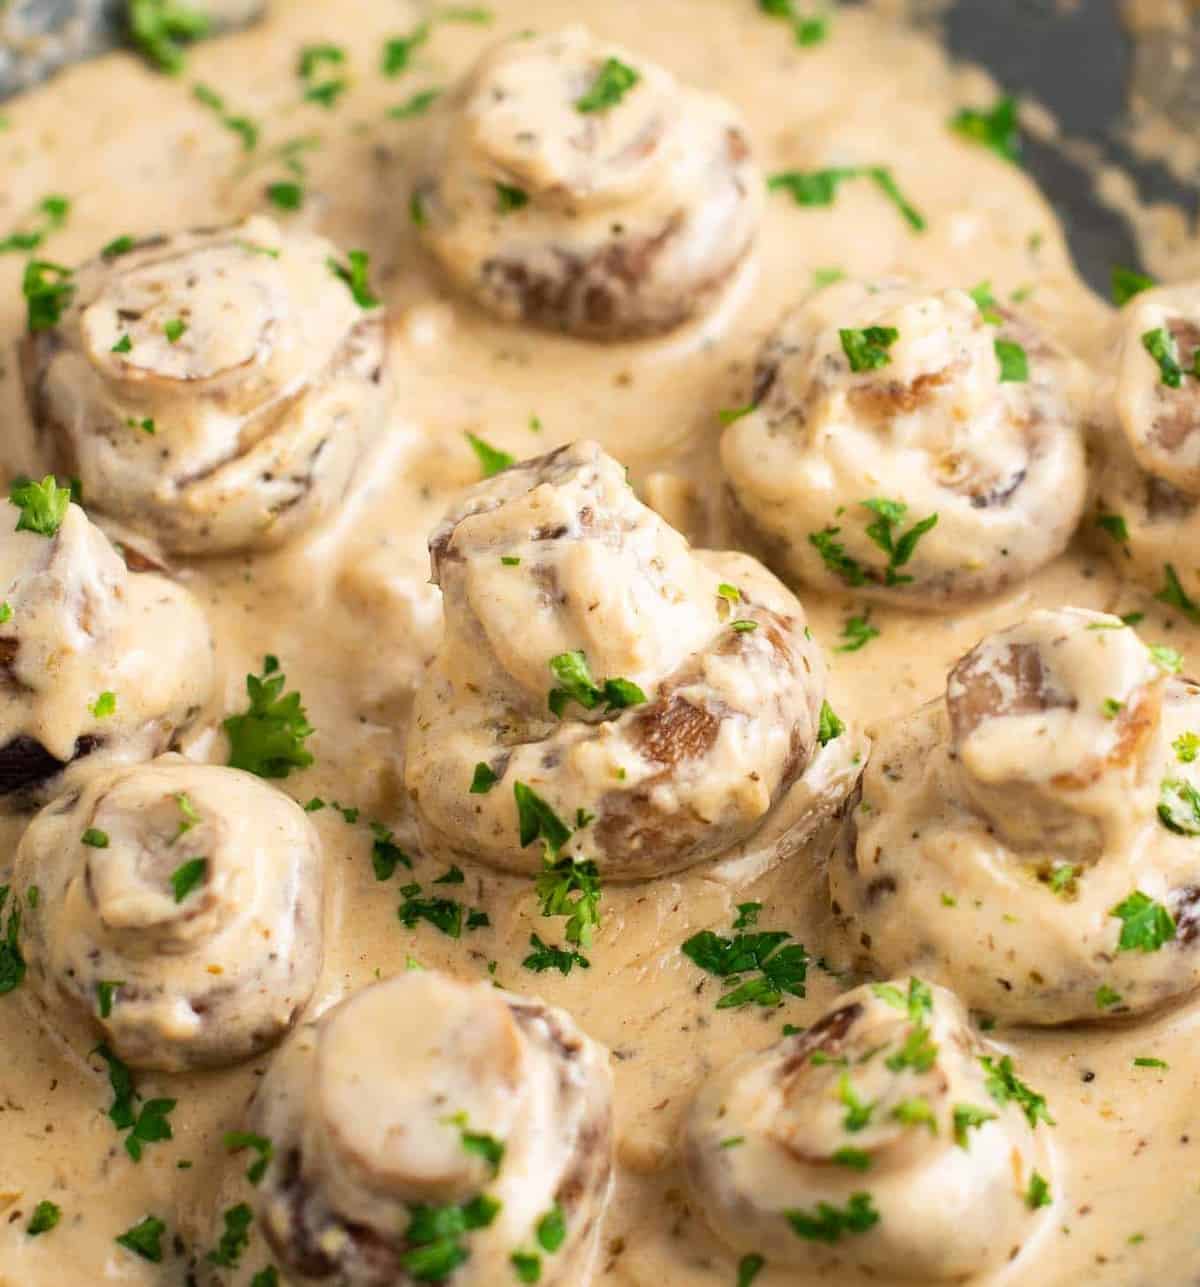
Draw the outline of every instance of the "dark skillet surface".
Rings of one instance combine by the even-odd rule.
[[[1117,0],[1081,0],[1074,12],[1064,12],[1051,0],[955,0],[942,24],[948,47],[956,57],[983,65],[1010,92],[1031,94],[1054,114],[1066,135],[1096,144],[1105,158],[1133,175],[1144,199],[1171,202],[1195,214],[1200,206],[1198,189],[1176,182],[1163,166],[1138,162],[1116,138],[1131,79],[1140,68],[1142,85],[1164,96],[1176,119],[1200,120],[1200,76],[1179,74],[1171,84],[1169,49],[1147,43],[1137,53],[1118,19]],[[1140,267],[1132,235],[1124,219],[1095,199],[1091,174],[1055,148],[1028,139],[1025,156],[1028,169],[1057,208],[1081,273],[1098,290],[1106,293],[1112,264]],[[10,11],[23,16],[30,30],[55,33],[72,15],[82,15],[85,34],[72,50],[28,56],[0,46],[0,100],[20,85],[53,72],[61,62],[106,51],[125,39],[125,0],[12,0]],[[1195,22],[1195,42],[1200,60],[1200,15]],[[751,9],[755,0],[739,0]]]
[[[1119,20],[1116,0],[1083,0],[1074,13],[1063,13],[1049,0],[957,0],[944,21],[946,43],[956,57],[983,65],[1009,91],[1035,96],[1057,119],[1065,135],[1098,144],[1104,157],[1135,177],[1142,199],[1174,203],[1195,214],[1200,206],[1200,190],[1176,181],[1161,164],[1139,162],[1115,136],[1126,108],[1128,87],[1142,58],[1142,74],[1154,72],[1153,60],[1163,52],[1146,46],[1138,54]],[[1065,228],[1078,269],[1094,288],[1107,295],[1111,268],[1115,264],[1140,268],[1134,240],[1125,220],[1095,199],[1091,174],[1053,148],[1027,139],[1025,153],[1027,167],[1054,205]],[[1173,87],[1163,82],[1162,92],[1172,94]],[[1200,47],[1200,19],[1194,37]],[[1173,104],[1182,113],[1184,103]]]

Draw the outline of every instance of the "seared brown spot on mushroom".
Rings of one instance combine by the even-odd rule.
[[[955,743],[960,743],[988,718],[1038,713],[1057,708],[1073,709],[1077,702],[1069,695],[1051,688],[1040,650],[1034,644],[1018,643],[1006,645],[1001,652],[984,652],[977,648],[960,660],[950,673],[947,701]]]
[[[819,1050],[826,1055],[837,1056],[847,1035],[863,1014],[863,1006],[856,1002],[834,1010],[820,1019],[803,1033],[793,1039],[796,1044],[780,1067],[781,1074],[785,1079],[796,1076],[807,1064],[813,1052]]]
[[[922,374],[909,384],[903,384],[895,380],[879,379],[854,387],[848,391],[848,400],[856,412],[877,421],[886,422],[900,415],[911,414],[932,400],[936,391],[947,385],[959,372],[960,366],[951,366],[938,371]]]
[[[672,695],[664,701],[657,703],[637,715],[633,722],[633,740],[647,759],[674,768],[682,761],[699,758],[708,753],[716,741],[721,721],[708,710],[694,705],[683,697]]]

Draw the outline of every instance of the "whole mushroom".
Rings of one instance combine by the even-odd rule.
[[[892,726],[877,744],[829,870],[834,910],[864,962],[886,973],[914,970],[954,988],[971,1008],[1018,1023],[1055,1024],[1143,1012],[1200,985],[1200,781],[1194,762],[1200,741],[1200,686],[1173,676],[1180,659],[1170,649],[1149,649],[1119,617],[1070,608],[1034,613],[1028,620],[986,638],[950,671],[945,700],[930,703]]]
[[[539,1282],[545,1287],[581,1287],[589,1281],[599,1226],[612,1186],[611,1076],[606,1051],[583,1035],[564,1013],[482,983],[468,984],[416,969],[359,991],[295,1033],[277,1055],[254,1099],[249,1126],[271,1144],[271,1160],[256,1193],[260,1226],[290,1281],[354,1287],[403,1287],[450,1279],[459,1287],[509,1287],[514,1281]]]
[[[212,692],[213,647],[206,619],[190,593],[161,574],[132,571],[68,493],[48,478],[13,492],[42,508],[32,526],[0,525],[0,812],[20,811],[36,806],[98,766],[125,764],[153,758],[192,722]]]
[[[434,580],[442,587],[446,624],[442,645],[414,705],[405,772],[427,847],[518,872],[537,873],[546,857],[587,855],[611,879],[661,875],[725,853],[760,829],[791,789],[803,779],[824,801],[804,823],[810,829],[851,789],[854,751],[826,700],[824,666],[798,601],[755,561],[741,554],[691,550],[684,538],[638,500],[621,466],[593,443],[582,442],[521,464],[475,487],[448,515],[429,540]]]
[[[283,232],[270,220],[258,216],[232,228],[113,242],[71,277],[68,304],[54,323],[36,320],[22,352],[26,395],[41,447],[51,468],[80,479],[90,508],[175,554],[203,555],[277,546],[314,525],[341,501],[365,445],[382,425],[386,407],[384,330],[381,312],[365,281],[366,262],[352,254],[348,265],[324,238]]]
[[[685,1122],[684,1161],[691,1192],[716,1232],[731,1247],[779,1265],[828,1269],[831,1263],[893,1280],[922,1282],[961,1280],[1013,1260],[1046,1219],[1039,1209],[1052,1203],[1049,1154],[1040,1125],[1053,1121],[1044,1099],[1018,1078],[1010,1058],[975,1037],[962,1006],[950,992],[911,979],[859,987],[843,996],[807,1030],[720,1069],[702,1087]]]
[[[49,804],[29,825],[18,850],[13,881],[18,890],[38,889],[36,904],[29,903],[23,941],[30,984],[51,1014],[65,1004],[96,1026],[116,1055],[133,1067],[174,1071],[231,1064],[269,1048],[289,1030],[311,997],[321,968],[323,860],[315,830],[302,809],[282,793],[248,773],[167,755],[146,764],[97,772],[84,785]]]
[[[425,168],[414,189],[411,212],[427,245],[458,287],[501,318],[605,341],[670,330],[705,310],[750,250],[757,232],[763,188],[747,134],[732,107],[720,98],[679,84],[665,69],[620,47],[598,40],[578,25],[545,35],[524,34],[495,44],[435,110]]]
[[[1026,321],[958,289],[936,291],[900,281],[845,282],[818,291],[784,319],[760,355],[751,405],[729,425],[721,442],[721,458],[737,516],[772,568],[788,580],[919,608],[935,608],[997,591],[1025,579],[1064,550],[1084,509],[1086,473],[1079,413],[1066,395],[1077,369]]]

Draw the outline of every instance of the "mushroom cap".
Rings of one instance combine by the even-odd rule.
[[[1096,542],[1123,576],[1162,592],[1175,582],[1190,598],[1200,597],[1200,576],[1191,553],[1200,537],[1200,363],[1200,285],[1194,282],[1142,292],[1127,303],[1117,319],[1113,353],[1114,374],[1096,397],[1108,420],[1100,442],[1102,460],[1096,476],[1093,527]]]
[[[817,291],[785,319],[763,349],[757,372],[753,410],[733,422],[722,437],[721,457],[737,515],[774,569],[790,579],[926,609],[988,593],[1024,578],[1064,550],[1083,510],[1086,474],[1079,418],[1062,391],[1077,370],[1022,319],[988,309],[993,325],[969,293],[955,289],[935,291],[891,279],[880,283],[844,282]],[[1004,380],[996,342],[1020,343],[1029,363],[1026,381]]]
[[[65,1002],[98,1028],[118,1056],[133,1066],[171,1071],[235,1063],[272,1045],[291,1027],[314,991],[322,960],[322,854],[312,822],[291,799],[251,774],[166,755],[148,764],[97,772],[78,790],[57,798],[30,823],[17,852],[15,884],[40,889],[37,904],[27,917],[24,945],[32,986],[50,1011]],[[115,985],[106,1004],[99,984]]]
[[[11,610],[0,631],[0,809],[19,810],[45,801],[51,792],[75,782],[82,769],[147,760],[167,747],[175,733],[189,723],[210,696],[213,683],[212,643],[208,624],[189,591],[156,573],[131,573],[107,539],[78,506],[71,503],[55,536],[0,528],[0,595]],[[111,693],[116,703],[108,712],[100,698]]]
[[[415,702],[405,774],[428,847],[530,873],[541,870],[542,850],[530,839],[527,791],[533,791],[573,837],[543,835],[565,854],[594,859],[608,878],[629,879],[666,873],[724,853],[754,833],[819,757],[817,737],[825,689],[823,661],[796,599],[752,559],[740,554],[692,551],[683,538],[637,499],[618,463],[586,441],[508,470],[468,492],[430,539],[435,580],[442,586],[447,625],[441,649]],[[563,658],[581,665],[591,688],[563,680]],[[479,763],[497,779],[486,793],[470,790]]]
[[[701,1089],[685,1122],[684,1161],[690,1187],[717,1234],[737,1251],[758,1252],[774,1264],[806,1266],[831,1260],[896,1279],[928,1282],[962,1278],[1005,1263],[1027,1242],[1042,1220],[1025,1200],[1033,1172],[1049,1173],[1046,1143],[1015,1102],[990,1089],[987,1060],[1001,1055],[974,1037],[961,1004],[947,991],[911,979],[857,988],[843,996],[811,1028],[720,1069]]]
[[[1197,775],[1173,748],[1180,736],[1200,729],[1200,686],[1168,676],[1128,626],[1106,614],[1067,609],[1041,614],[985,640],[952,670],[945,702],[932,702],[890,727],[877,744],[862,782],[861,801],[847,816],[829,873],[832,902],[863,958],[887,973],[913,970],[954,988],[973,1009],[1017,1022],[1053,1024],[1141,1012],[1194,989],[1200,981],[1196,906],[1200,901],[1200,864],[1194,847],[1200,819],[1189,804]],[[1157,934],[1131,938],[1125,918],[1140,912]]]
[[[257,217],[230,228],[147,239],[120,256],[93,260],[78,270],[75,296],[58,327],[29,336],[23,360],[27,397],[46,453],[62,470],[80,478],[90,506],[178,554],[203,554],[279,544],[323,515],[341,498],[364,445],[382,423],[385,409],[383,325],[378,309],[363,310],[333,271],[339,251],[323,238],[284,233],[269,219]]]
[[[578,25],[555,32],[509,38],[494,45],[438,107],[430,124],[426,172],[414,190],[423,238],[457,285],[499,316],[599,339],[613,339],[671,329],[702,309],[747,254],[758,228],[763,190],[744,127],[731,106],[714,96],[680,86],[666,70],[621,47],[598,40]],[[628,87],[593,110],[585,106],[598,77],[615,69]]]
[[[361,1287],[400,1287],[420,1280],[409,1257],[423,1245],[414,1231],[419,1213],[494,1207],[491,1219],[461,1234],[462,1260],[454,1282],[487,1287],[512,1282],[511,1252],[521,1250],[541,1255],[543,1284],[585,1282],[611,1181],[611,1081],[607,1052],[579,1032],[565,1014],[483,984],[466,984],[418,969],[358,991],[295,1034],[278,1054],[251,1108],[251,1128],[273,1140],[273,1159],[258,1190],[260,1224],[289,1277]],[[535,1231],[543,1217],[557,1208],[567,1231],[558,1251],[540,1250]]]

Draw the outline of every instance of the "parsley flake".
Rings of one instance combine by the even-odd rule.
[[[305,768],[312,764],[314,757],[304,746],[304,741],[315,731],[309,721],[299,693],[283,693],[286,680],[275,657],[267,656],[261,676],[247,675],[246,685],[250,703],[247,711],[226,718],[222,724],[230,743],[229,765],[269,779],[286,778],[294,768]]]
[[[491,478],[512,466],[515,462],[515,457],[508,453],[493,447],[481,438],[468,431],[465,435],[481,466],[483,479]]]
[[[1007,161],[1019,165],[1021,154],[1021,142],[1016,98],[1005,94],[989,109],[963,108],[951,119],[950,128],[965,139],[988,148]]]
[[[637,71],[613,57],[609,57],[604,62],[586,93],[576,100],[575,107],[578,112],[585,114],[606,111],[620,102],[642,79]]]
[[[1135,891],[1109,911],[1109,915],[1122,921],[1117,951],[1139,951],[1146,953],[1157,951],[1166,943],[1174,940],[1176,936],[1176,924],[1169,911],[1163,906],[1139,890]]]
[[[55,537],[65,517],[72,499],[71,488],[59,487],[53,475],[47,475],[39,482],[28,480],[15,484],[10,493],[9,502],[20,511],[15,531],[29,531],[48,538]]]

